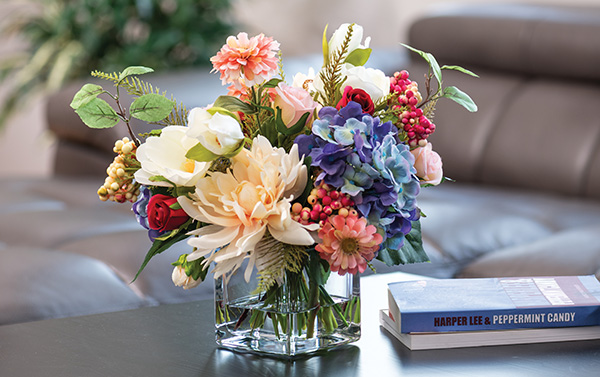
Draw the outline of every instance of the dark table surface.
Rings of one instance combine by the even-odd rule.
[[[270,376],[302,377],[341,376],[512,376],[600,376],[600,341],[587,341],[420,351],[410,351],[379,327],[378,310],[386,306],[385,284],[389,281],[411,278],[405,274],[386,274],[361,279],[363,307],[362,339],[354,344],[291,361],[234,352],[217,348],[214,337],[213,301],[206,301],[153,307],[127,311],[10,325],[0,327],[0,377],[39,376],[58,377],[131,376],[223,377]]]

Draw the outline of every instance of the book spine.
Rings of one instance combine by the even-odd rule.
[[[404,333],[417,332],[479,331],[486,330],[499,330],[533,328],[542,328],[584,326],[600,325],[600,308],[593,306],[577,306],[575,307],[553,307],[510,309],[494,311],[463,311],[441,312],[399,313],[397,307],[391,311],[395,319],[399,317],[399,330]]]

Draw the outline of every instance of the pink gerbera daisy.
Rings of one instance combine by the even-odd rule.
[[[383,240],[382,236],[376,232],[375,226],[371,225],[367,225],[366,219],[351,215],[346,217],[337,215],[329,219],[320,230],[318,235],[324,241],[316,246],[316,250],[319,252],[321,257],[329,262],[331,270],[341,275],[348,273],[356,274],[358,272],[363,273],[367,266],[367,262],[373,259],[375,254]]]
[[[227,38],[227,42],[215,56],[210,59],[214,67],[213,71],[219,71],[223,85],[230,84],[234,84],[237,88],[241,89],[243,85],[250,86],[256,84],[260,84],[269,79],[278,70],[278,59],[277,52],[279,49],[279,43],[271,38],[262,34],[248,39],[248,33],[240,32],[237,37],[231,36]]]

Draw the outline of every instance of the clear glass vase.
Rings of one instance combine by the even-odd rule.
[[[222,347],[234,350],[268,354],[290,357],[311,353],[356,341],[360,338],[360,283],[358,275],[347,274],[342,277],[332,272],[324,285],[311,280],[305,273],[286,273],[282,282],[265,291],[257,291],[257,279],[253,278],[247,283],[241,270],[227,280],[220,278],[215,280],[215,309],[216,341]]]

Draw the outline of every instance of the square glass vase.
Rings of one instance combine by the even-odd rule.
[[[287,357],[309,354],[322,350],[336,347],[359,340],[361,335],[360,316],[360,284],[359,275],[348,274],[341,276],[334,273],[330,274],[325,284],[318,284],[312,281],[303,273],[287,273],[281,282],[266,290],[257,290],[257,279],[253,278],[247,283],[242,273],[237,273],[227,279],[219,278],[215,280],[215,313],[216,341],[219,346],[230,350]]]

